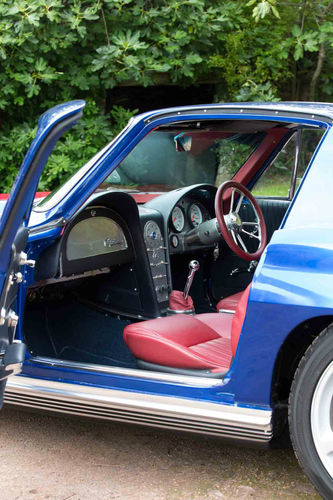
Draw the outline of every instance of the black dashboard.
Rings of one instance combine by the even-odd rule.
[[[158,196],[144,205],[137,205],[132,196],[123,192],[115,192],[101,193],[93,196],[65,227],[62,236],[42,253],[37,260],[35,271],[35,281],[37,286],[44,286],[49,283],[75,280],[79,278],[94,279],[94,286],[86,286],[86,292],[92,300],[115,312],[145,318],[158,316],[166,311],[172,286],[171,255],[196,250],[193,246],[187,248],[185,236],[187,232],[214,217],[214,202],[216,187],[201,184],[172,191]]]

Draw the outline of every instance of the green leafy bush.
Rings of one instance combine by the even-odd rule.
[[[41,182],[41,187],[48,190],[76,169],[113,135],[124,114],[129,113],[119,108],[106,117],[103,113],[107,90],[120,85],[143,85],[174,84],[185,86],[204,82],[215,83],[217,99],[225,101],[242,100],[329,100],[332,95],[333,66],[333,12],[331,0],[290,0],[286,2],[275,0],[81,0],[0,0],[0,191],[8,190],[33,135],[36,121],[41,112],[57,103],[77,98],[88,98],[89,103],[84,124],[69,132],[57,147]]]
[[[54,189],[69,176],[85,163],[117,134],[126,124],[134,113],[121,107],[114,107],[109,117],[101,113],[100,109],[94,101],[88,99],[83,118],[59,140],[50,157],[39,184],[39,191],[48,191]],[[36,132],[36,125],[33,121],[24,123],[13,128],[5,127],[0,134],[0,192],[8,192],[14,180],[20,165]]]

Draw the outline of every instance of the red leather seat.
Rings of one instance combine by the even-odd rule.
[[[222,299],[218,302],[217,307],[217,312],[221,312],[223,313],[224,311],[235,312],[239,302],[244,292],[245,291],[242,291]]]
[[[242,295],[234,315],[213,313],[194,315],[179,314],[175,315],[132,324],[127,326],[124,330],[124,341],[133,355],[139,360],[168,367],[195,370],[208,370],[214,373],[227,372],[237,349],[238,342],[246,311],[250,286],[250,284]]]

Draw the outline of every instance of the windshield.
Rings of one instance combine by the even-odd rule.
[[[233,176],[263,139],[264,133],[238,133],[207,131],[187,131],[158,129],[153,131],[143,139],[100,186],[99,190],[114,188],[143,191],[147,192],[166,191],[198,183],[207,183],[217,185]]]
[[[144,137],[128,155],[99,187],[97,191],[117,189],[128,191],[159,192],[169,191],[184,186],[200,183],[209,183],[217,186],[225,180],[231,179],[247,159],[264,139],[265,132],[250,132],[224,131],[204,129],[199,130],[174,128],[157,128]],[[104,154],[108,152],[117,139],[116,138],[64,183],[35,206],[33,210],[44,211],[56,205],[96,163]]]

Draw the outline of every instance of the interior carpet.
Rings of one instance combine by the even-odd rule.
[[[136,368],[136,362],[123,340],[123,330],[131,321],[115,317],[93,309],[67,298],[67,300],[58,301],[38,301],[28,305],[25,312],[24,327],[25,339],[30,352],[34,355],[53,357],[61,359],[114,366]]]

